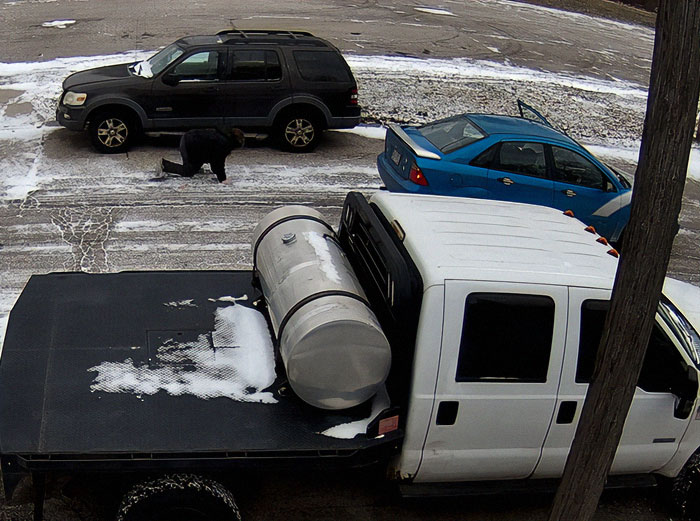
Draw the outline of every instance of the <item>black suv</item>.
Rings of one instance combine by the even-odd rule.
[[[250,132],[271,132],[283,148],[293,151],[309,151],[316,145],[322,130],[329,128],[353,128],[360,120],[356,81],[338,49],[329,43],[306,32],[292,31],[250,31],[232,30],[219,32],[214,36],[193,36],[180,39],[145,61],[97,68],[72,74],[63,83],[63,91],[57,110],[57,121],[73,131],[87,129],[95,147],[99,152],[112,153],[125,151],[141,131],[180,131],[193,128],[210,128],[220,126],[235,126]]]

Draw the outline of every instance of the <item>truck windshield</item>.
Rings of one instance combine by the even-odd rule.
[[[700,336],[697,332],[679,310],[666,298],[663,296],[659,304],[658,311],[664,321],[674,333],[687,353],[696,365],[700,366]]]
[[[146,60],[134,64],[131,68],[132,72],[139,76],[150,78],[158,74],[170,64],[183,54],[184,50],[175,44],[171,44]]]
[[[467,116],[461,115],[428,124],[418,128],[421,135],[446,154],[468,145],[487,136],[477,127],[471,121]]]

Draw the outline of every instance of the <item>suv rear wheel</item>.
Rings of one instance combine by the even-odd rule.
[[[279,118],[276,127],[277,138],[282,148],[289,151],[296,152],[307,152],[312,150],[317,146],[320,136],[321,131],[318,119],[309,113],[297,112],[292,112]]]
[[[120,153],[125,152],[135,139],[137,132],[137,124],[135,118],[126,112],[116,109],[111,110],[103,110],[90,117],[90,122],[88,130],[93,145],[97,151],[104,153]]]

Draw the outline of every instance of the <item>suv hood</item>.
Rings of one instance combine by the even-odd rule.
[[[700,288],[685,282],[670,278],[666,278],[664,283],[663,292],[666,297],[673,302],[691,324],[696,331],[700,333]]]
[[[67,77],[63,83],[63,89],[67,90],[75,86],[122,79],[132,77],[128,69],[131,63],[127,64],[121,64],[101,67],[75,73]]]

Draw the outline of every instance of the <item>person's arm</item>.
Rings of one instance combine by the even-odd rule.
[[[216,175],[219,182],[222,183],[226,181],[225,164],[225,157],[221,158],[217,158],[212,160],[210,164],[213,173]]]

